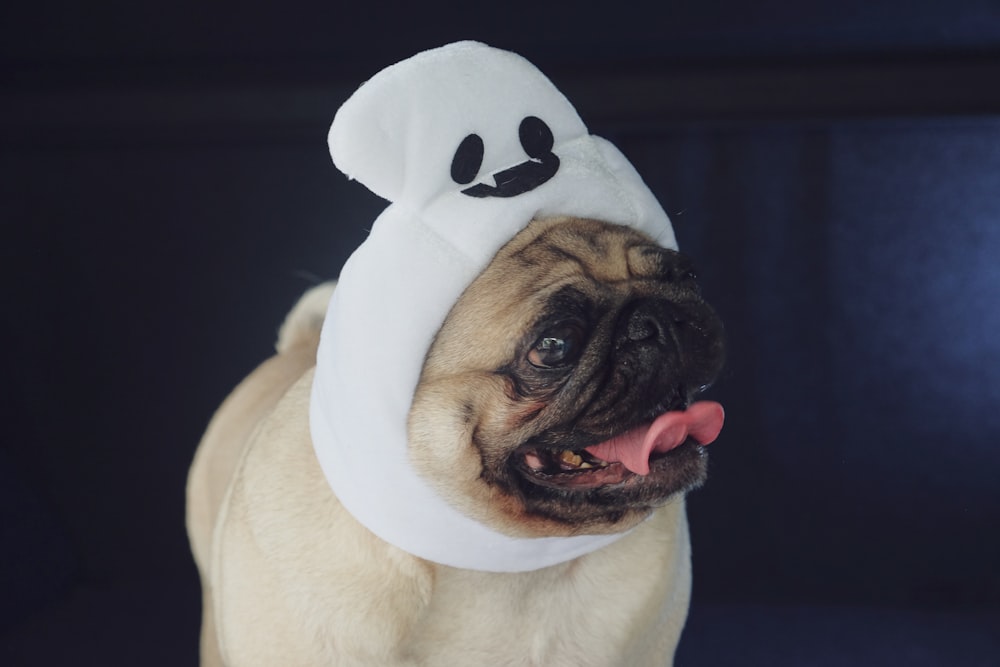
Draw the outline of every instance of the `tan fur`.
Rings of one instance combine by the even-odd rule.
[[[323,286],[303,297],[283,328],[278,355],[265,362],[237,387],[216,413],[195,456],[188,484],[188,529],[204,592],[202,666],[271,667],[366,665],[391,667],[503,665],[660,667],[670,664],[686,615],[690,591],[690,549],[683,497],[674,498],[616,543],[570,562],[528,573],[495,574],[455,569],[423,561],[379,540],[347,513],[331,492],[315,458],[309,435],[308,408],[318,332],[330,286]],[[641,260],[624,245],[605,269],[623,274],[641,267]],[[497,314],[481,303],[468,306],[471,311],[487,309],[486,315],[521,320],[518,302]],[[515,413],[489,415],[497,429],[511,426]],[[499,395],[486,383],[477,390],[484,405]],[[469,497],[449,486],[460,503],[469,503]],[[552,263],[547,276],[570,270]],[[466,477],[474,465],[463,459]],[[428,396],[440,390],[428,384]]]
[[[629,511],[614,523],[582,522],[570,525],[531,514],[515,499],[481,480],[484,461],[500,466],[512,448],[551,426],[562,417],[559,404],[547,411],[545,402],[527,403],[511,395],[508,381],[495,372],[517,354],[517,346],[523,342],[517,333],[529,330],[548,297],[569,285],[599,302],[613,304],[664,289],[662,282],[643,279],[656,273],[655,259],[642,254],[645,249],[656,246],[650,238],[630,228],[585,219],[551,218],[534,221],[499,251],[485,271],[464,292],[441,327],[428,356],[414,400],[410,418],[411,456],[415,466],[438,492],[482,522],[505,534],[530,537],[621,532],[634,526],[648,516],[648,511]],[[586,403],[587,393],[573,394],[573,402]],[[475,435],[483,451],[467,445]]]

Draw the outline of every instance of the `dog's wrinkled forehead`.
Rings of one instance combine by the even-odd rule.
[[[384,199],[419,207],[447,192],[462,193],[462,197],[516,197],[553,178],[559,169],[558,145],[587,134],[587,129],[571,105],[545,76],[520,56],[469,41],[443,50],[429,51],[385,69],[362,86],[340,110],[329,134],[330,149],[337,167]]]

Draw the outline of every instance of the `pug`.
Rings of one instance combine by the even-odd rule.
[[[319,333],[332,285],[314,288],[293,309],[279,334],[278,352],[241,383],[214,416],[196,453],[188,484],[188,529],[204,595],[201,653],[203,666],[427,665],[662,666],[671,664],[687,613],[691,585],[689,537],[683,497],[706,479],[707,446],[723,427],[722,407],[698,397],[714,382],[724,362],[723,324],[701,294],[691,261],[633,228],[587,218],[535,219],[506,243],[454,304],[427,351],[407,420],[409,464],[447,504],[496,532],[527,540],[612,535],[606,545],[569,560],[530,571],[492,572],[444,565],[420,558],[375,536],[344,507],[328,486],[310,439],[309,409]]]

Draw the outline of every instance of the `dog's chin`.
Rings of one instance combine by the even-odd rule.
[[[527,515],[558,525],[572,533],[609,533],[629,529],[658,507],[701,485],[705,481],[707,470],[707,451],[691,438],[666,453],[653,455],[649,462],[649,473],[644,475],[629,470],[620,462],[603,461],[583,449],[539,449],[529,444],[520,447],[511,454],[496,482],[519,501]]]

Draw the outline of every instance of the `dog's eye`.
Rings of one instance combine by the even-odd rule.
[[[548,332],[536,341],[528,353],[527,358],[530,364],[535,367],[544,369],[565,367],[572,364],[579,358],[583,348],[583,333],[578,327],[571,325],[564,325]]]

